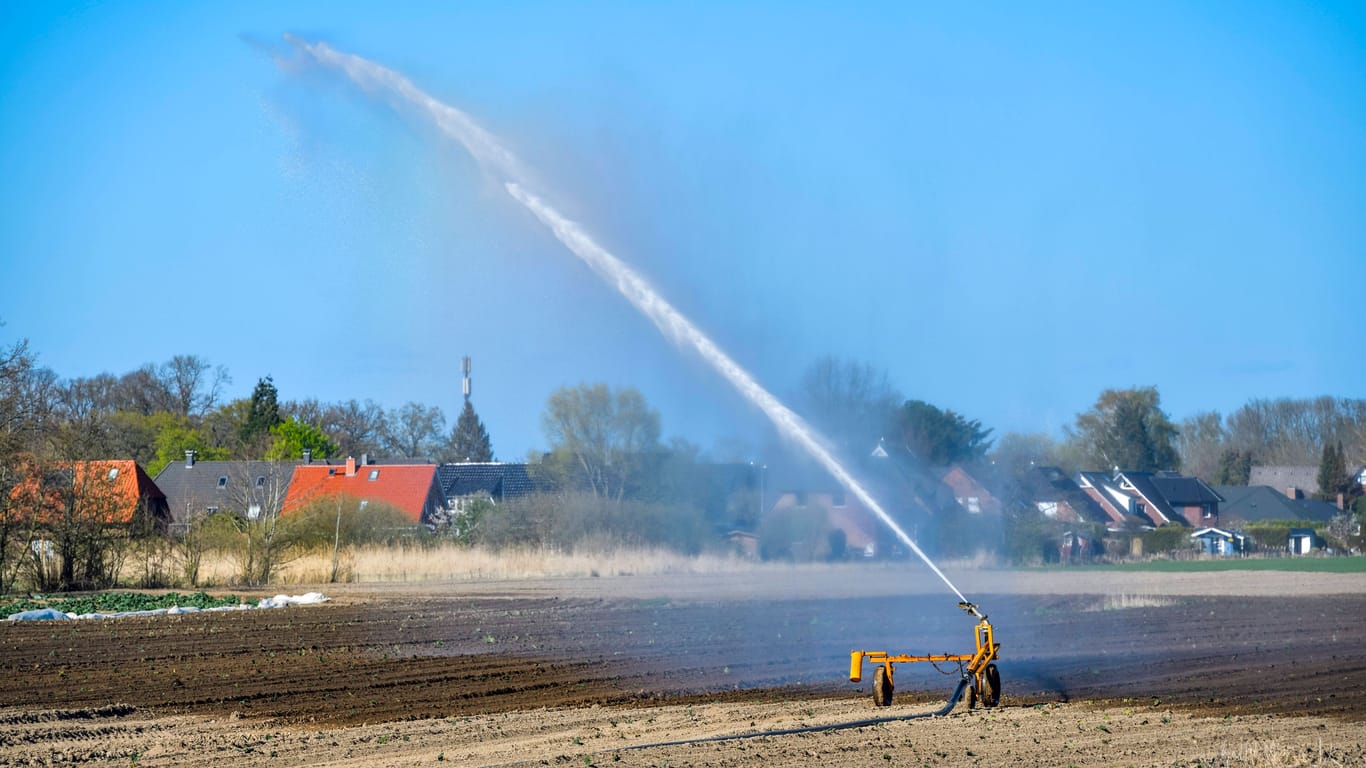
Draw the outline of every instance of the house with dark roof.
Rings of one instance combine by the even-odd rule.
[[[550,490],[549,485],[534,478],[526,463],[484,462],[463,462],[438,465],[436,471],[437,479],[448,508],[457,511],[463,506],[463,501],[471,499],[485,499],[496,504],[510,499]]]
[[[1168,510],[1185,523],[1195,528],[1217,526],[1220,518],[1220,504],[1224,499],[1202,480],[1197,477],[1185,476],[1175,472],[1162,471],[1148,474],[1147,482],[1158,494]],[[1127,479],[1139,473],[1120,473]],[[1137,485],[1137,480],[1132,481]]]
[[[358,464],[355,459],[348,459],[344,466],[302,464],[295,467],[282,508],[282,514],[289,514],[316,500],[344,495],[358,500],[362,508],[371,502],[381,502],[398,510],[415,524],[431,525],[445,516],[446,502],[437,479],[437,466],[433,464]]]
[[[1220,515],[1227,525],[1234,526],[1241,524],[1274,520],[1300,520],[1321,523],[1328,523],[1339,511],[1335,505],[1325,501],[1291,497],[1288,491],[1266,486],[1215,486],[1214,490],[1225,500],[1220,506]]]
[[[1121,527],[1154,527],[1173,524],[1206,527],[1217,525],[1219,518],[1219,504],[1223,499],[1199,478],[1183,476],[1172,472],[1145,472],[1122,470],[1110,477],[1104,473],[1082,472],[1076,482],[1106,513],[1113,525]]]
[[[231,460],[227,461],[198,461],[192,452],[187,452],[185,461],[169,464],[156,476],[156,483],[165,493],[173,531],[182,530],[196,517],[227,511],[248,520],[280,513],[297,462]]]
[[[1036,466],[1029,469],[1020,480],[1020,492],[1025,502],[1047,518],[1061,522],[1110,524],[1113,520],[1098,503],[1084,492],[1077,483],[1065,474],[1060,468],[1053,466]]]
[[[1107,529],[1114,530],[1152,526],[1151,521],[1137,515],[1135,497],[1122,489],[1117,479],[1105,472],[1080,472],[1075,481],[1080,489],[1091,499],[1104,514]]]
[[[439,465],[436,470],[436,479],[442,497],[445,501],[444,507],[450,518],[436,521],[438,525],[449,523],[458,530],[464,526],[461,518],[466,514],[468,504],[475,501],[486,501],[497,505],[509,500],[553,490],[552,484],[538,479],[525,463],[483,462],[459,462]]]

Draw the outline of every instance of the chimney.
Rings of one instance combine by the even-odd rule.
[[[1336,503],[1337,509],[1340,511],[1345,511],[1345,496],[1342,492],[1337,494]]]
[[[346,465],[346,477],[355,477],[357,465],[354,457],[348,457]]]
[[[1299,498],[1299,491],[1297,487],[1293,486],[1286,487],[1286,496],[1290,499],[1294,500]]]
[[[304,464],[307,465],[311,464],[311,455],[312,451],[311,448],[305,448],[302,452],[302,459]]]
[[[195,461],[195,450],[185,450],[185,464],[186,468],[193,468]]]
[[[370,462],[369,458],[367,453],[363,453],[360,460],[360,466],[368,466]]]

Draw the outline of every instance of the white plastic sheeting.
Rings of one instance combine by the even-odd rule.
[[[176,615],[203,612],[218,612],[280,608],[292,605],[308,605],[326,602],[330,599],[318,592],[310,592],[303,595],[293,596],[283,594],[268,598],[263,598],[255,605],[244,603],[238,605],[209,608],[183,607],[173,606],[168,608],[126,612],[92,613],[83,614],[65,613],[53,608],[38,609],[10,614],[7,620],[16,621],[86,619],[107,619],[140,616]]]

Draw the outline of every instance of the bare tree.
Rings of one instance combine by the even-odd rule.
[[[843,450],[861,454],[872,449],[891,427],[903,397],[891,384],[886,372],[866,363],[825,356],[815,361],[803,375],[798,401],[803,414],[823,435],[832,440]]]
[[[35,461],[30,464],[24,483],[14,490],[15,502],[35,524],[38,558],[32,563],[31,580],[37,588],[47,590],[100,589],[114,585],[121,567],[127,539],[127,531],[119,527],[125,500],[119,496],[115,473],[106,473],[98,464]],[[52,558],[45,556],[50,545]],[[139,511],[134,510],[131,517],[137,518]]]
[[[174,411],[174,396],[164,382],[157,367],[149,363],[136,370],[126,374],[119,379],[118,392],[119,409],[148,415],[160,411]]]
[[[1223,426],[1223,420],[1219,413],[1212,411],[1197,414],[1184,420],[1181,424],[1177,440],[1177,447],[1181,457],[1181,465],[1185,473],[1208,480],[1220,477],[1221,461],[1226,449],[1227,434]]]
[[[216,406],[224,386],[231,383],[231,378],[225,366],[213,366],[207,361],[195,355],[176,355],[158,368],[158,377],[172,411],[182,416],[201,416]]]
[[[388,415],[388,429],[386,435],[386,447],[392,455],[407,457],[433,456],[437,453],[445,425],[445,417],[440,408],[435,406],[430,407],[414,402],[410,402]]]
[[[658,412],[650,408],[639,391],[633,388],[626,388],[613,393],[604,383],[560,389],[552,393],[542,418],[543,430],[552,447],[552,456],[548,463],[553,472],[557,467],[562,480],[577,479],[597,497],[620,500],[631,484],[639,482],[640,471],[647,463],[658,459],[660,454],[660,424]]]
[[[291,462],[256,462],[241,462],[224,489],[226,509],[220,510],[216,524],[219,532],[226,532],[227,547],[237,560],[239,581],[254,586],[267,584],[275,574],[292,556],[296,540],[287,520],[282,521],[282,512],[295,464]]]
[[[375,401],[367,399],[363,404],[352,398],[346,402],[331,405],[326,408],[321,426],[338,446],[340,455],[358,456],[365,453],[374,454],[381,450],[388,430],[388,422],[385,412]]]
[[[308,398],[298,401],[287,401],[280,406],[281,415],[286,419],[293,418],[299,422],[321,428],[325,422],[327,411],[327,407],[315,398]]]
[[[1348,457],[1366,458],[1366,445],[1362,441],[1366,434],[1366,400],[1325,397],[1310,399],[1257,399],[1250,401],[1229,416],[1226,423],[1230,447],[1251,454],[1257,464],[1313,465],[1317,463],[1323,446],[1342,442]]]

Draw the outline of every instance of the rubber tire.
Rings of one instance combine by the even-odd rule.
[[[979,696],[978,695],[978,686],[976,680],[974,679],[967,689],[967,705],[969,710],[975,709],[977,706]]]
[[[879,666],[874,674],[873,691],[873,701],[876,706],[890,706],[893,699],[893,691],[894,687],[885,667]]]
[[[1001,693],[1001,682],[998,667],[994,663],[987,665],[984,671],[984,689],[982,699],[983,707],[994,707],[999,704]]]

